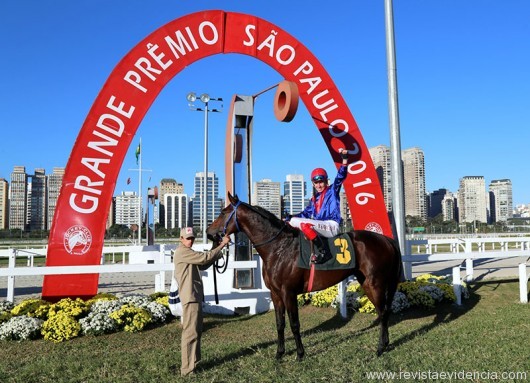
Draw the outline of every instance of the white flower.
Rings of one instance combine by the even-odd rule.
[[[114,332],[118,327],[116,321],[110,317],[107,313],[99,312],[91,312],[88,316],[84,318],[79,321],[82,331],[86,335],[101,335],[101,334]]]
[[[358,292],[354,292],[346,290],[345,295],[346,307],[355,310],[359,308],[360,304],[358,300],[361,296]],[[340,306],[340,300],[338,294],[333,300],[331,304],[331,307],[336,308],[339,304]]]
[[[5,311],[7,312],[12,310],[14,308],[14,304],[12,302],[8,301],[1,301],[0,304],[0,312]]]
[[[18,316],[12,318],[8,321],[0,325],[0,340],[21,340],[32,339],[38,337],[44,321],[40,319],[26,316]]]
[[[171,314],[168,308],[164,305],[153,301],[142,307],[143,308],[147,310],[151,315],[152,321],[154,323],[162,323],[166,321],[167,317]]]
[[[140,307],[143,308],[148,305],[151,301],[151,300],[148,296],[140,294],[130,294],[119,298],[119,302],[123,305],[124,304],[129,304],[136,307]]]
[[[91,313],[100,313],[107,314],[107,315],[121,308],[123,304],[117,300],[98,300],[92,304],[91,309]]]

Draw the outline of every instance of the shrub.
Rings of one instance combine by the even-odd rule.
[[[396,290],[391,307],[391,309],[393,313],[397,313],[402,311],[410,307],[410,304],[407,297],[404,293],[397,291]]]
[[[56,315],[59,313],[63,313],[67,315],[71,316],[75,318],[79,317],[88,312],[89,308],[87,306],[86,302],[79,298],[73,300],[70,298],[65,298],[50,306],[48,312],[48,318]]]
[[[299,294],[297,297],[297,303],[299,307],[303,306],[310,303],[311,301],[311,294],[309,293],[305,293],[303,294]]]
[[[40,299],[27,299],[14,307],[11,311],[12,316],[21,316],[26,315],[32,317],[36,316],[35,313],[41,306],[48,306],[50,303]]]
[[[155,302],[156,302],[163,305],[168,308],[169,308],[169,295],[167,294],[164,296],[162,296],[155,298]]]
[[[168,307],[156,302],[151,302],[143,308],[150,313],[151,317],[151,323],[164,323],[167,319],[171,317],[171,313]]]
[[[434,308],[435,304],[435,301],[429,293],[425,291],[423,291],[419,289],[409,291],[407,295],[411,306],[421,307],[428,308]]]
[[[103,300],[99,300],[93,303],[90,309],[92,313],[100,313],[108,315],[113,312],[119,310],[123,305],[122,303],[117,300],[109,300],[105,299]]]
[[[12,315],[9,311],[0,311],[0,324],[1,324],[11,319]]]
[[[3,311],[7,312],[11,311],[14,307],[14,305],[12,302],[8,301],[0,301],[0,312],[4,312]]]
[[[444,297],[444,293],[443,292],[440,288],[435,285],[426,285],[418,287],[420,288],[418,289],[427,293],[437,302],[441,302]]]
[[[39,336],[43,321],[40,319],[27,316],[17,316],[13,317],[6,322],[0,325],[0,340],[21,340],[34,339]]]
[[[375,307],[372,302],[371,302],[367,296],[363,296],[359,299],[359,303],[360,309],[359,307],[359,312],[364,313],[370,313],[375,314],[376,312]]]
[[[415,278],[415,281],[420,282],[437,283],[446,281],[447,277],[442,276],[438,276],[431,274],[423,274]]]
[[[139,294],[129,294],[119,298],[119,302],[123,304],[128,304],[132,306],[143,307],[147,306],[151,301],[151,299],[147,296]]]
[[[78,321],[72,316],[65,311],[59,311],[43,323],[41,333],[44,337],[45,340],[49,340],[57,343],[77,337],[81,331],[81,327]]]
[[[166,292],[156,292],[148,295],[151,301],[155,301],[160,298],[168,297],[170,295]]]
[[[107,333],[111,333],[117,330],[118,326],[117,322],[113,319],[103,312],[90,312],[87,317],[83,318],[79,321],[83,334],[88,335],[101,335]]]
[[[111,313],[110,317],[116,321],[119,327],[125,331],[132,332],[137,332],[142,330],[151,320],[151,316],[147,310],[129,305],[125,305],[118,310]]]
[[[107,293],[98,293],[93,297],[85,302],[88,308],[92,308],[91,307],[95,302],[104,301],[111,301],[119,299],[113,294]]]
[[[311,294],[311,305],[318,307],[330,307],[338,293],[338,289],[337,284],[324,290],[312,293]]]

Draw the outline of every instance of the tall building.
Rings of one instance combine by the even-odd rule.
[[[164,226],[167,229],[176,229],[185,227],[189,225],[189,200],[187,194],[182,194],[166,193],[164,197],[164,205],[166,209],[165,219]]]
[[[424,154],[421,148],[415,147],[402,151],[405,204],[405,215],[408,216],[420,217],[422,219],[427,219],[426,189],[425,184],[425,175]]]
[[[340,210],[342,219],[342,223],[343,227],[347,228],[350,227],[351,223],[351,215],[348,202],[347,199],[346,193],[343,188],[342,190],[341,188],[340,195]]]
[[[306,185],[303,175],[290,174],[286,176],[286,180],[284,183],[284,207],[288,214],[296,214],[300,212],[305,209]]]
[[[215,220],[222,210],[222,199],[218,197],[219,190],[218,179],[214,172],[208,172],[207,175],[206,190],[207,226]],[[192,208],[193,215],[192,220],[194,228],[195,227],[203,228],[204,212],[203,198],[204,194],[203,193],[205,182],[204,172],[197,172],[194,179],[194,191]]]
[[[62,181],[65,173],[65,167],[55,167],[52,174],[48,175],[47,186],[48,186],[47,197],[47,229],[51,230],[52,223],[60,191],[62,185]]]
[[[277,218],[282,218],[281,205],[281,186],[280,182],[274,182],[269,179],[264,179],[254,183],[253,191],[252,204],[254,204],[262,207],[274,214]]]
[[[120,195],[116,196],[115,215],[115,220],[116,224],[125,225],[129,227],[133,224],[138,224],[139,218],[139,197],[136,192],[128,191],[123,191]]]
[[[490,208],[492,222],[507,222],[508,218],[513,218],[513,205],[512,184],[510,179],[502,179],[500,180],[492,180],[489,186]]]
[[[487,216],[487,212],[488,208],[484,176],[464,176],[460,181],[458,195],[458,202],[459,222],[463,223],[465,222],[470,223],[477,221],[484,223],[488,223]]]
[[[31,197],[29,205],[30,211],[31,211],[29,225],[29,230],[31,231],[46,230],[47,226],[47,201],[46,197],[47,185],[47,180],[44,168],[36,168],[33,176],[32,174],[30,177],[31,181]]]
[[[0,178],[0,230],[8,229],[8,182],[4,178]]]
[[[165,213],[166,208],[165,205],[165,194],[184,194],[184,186],[182,183],[178,183],[175,179],[169,178],[164,178],[160,181],[159,196],[159,222],[165,224],[166,220]]]
[[[385,203],[387,211],[392,211],[392,196],[391,173],[391,161],[390,148],[384,145],[380,145],[375,147],[369,148],[370,155],[378,176],[384,198]]]
[[[115,221],[116,216],[115,211],[116,201],[116,197],[113,197],[111,201],[107,218],[106,225],[106,230],[107,230],[114,225],[115,225],[116,222]]]
[[[24,166],[15,166],[13,171],[11,174],[11,179],[9,193],[9,229],[17,229],[26,230],[26,226],[28,210],[27,208],[28,190],[28,177]]]
[[[442,208],[443,220],[446,221],[452,221],[450,220],[458,221],[456,214],[456,201],[455,197],[452,193],[448,192],[444,195],[441,205],[442,203]]]
[[[434,191],[428,194],[427,198],[428,204],[428,217],[433,218],[443,213],[443,203],[445,196],[448,192],[447,189],[442,188]]]

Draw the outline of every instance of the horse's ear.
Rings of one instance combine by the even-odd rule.
[[[229,191],[228,193],[228,198],[231,204],[233,205],[237,204],[237,203],[239,200],[237,196],[238,195],[232,196],[232,195]]]

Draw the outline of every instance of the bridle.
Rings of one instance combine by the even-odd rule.
[[[236,226],[237,232],[241,232],[238,222],[237,215],[237,209],[242,203],[238,200],[236,204],[230,203],[233,209],[225,223],[223,230],[223,236],[226,235],[227,228],[233,217]],[[275,235],[269,239],[263,242],[256,244],[252,244],[255,248],[269,243],[273,241],[277,238],[287,225],[284,221],[283,225]],[[257,213],[265,218],[267,218],[257,210],[253,209],[251,205],[247,205],[250,209]]]
[[[242,204],[238,199],[236,204],[231,203],[232,208],[233,208],[228,218],[225,222],[222,235],[224,237],[227,232],[227,228],[231,220],[233,219],[237,230],[236,233],[241,231],[238,221],[237,212],[238,207]],[[220,303],[219,302],[217,288],[217,281],[216,272],[223,273],[227,270],[228,264],[228,255],[223,265],[219,265],[219,259],[215,262],[213,275],[214,279],[214,292],[216,304]],[[255,248],[269,243],[275,240],[284,229],[287,225],[284,221],[283,225],[277,233],[271,238],[266,241],[262,242],[258,244],[252,244]],[[249,205],[247,205],[249,208],[258,214],[266,218],[268,218],[264,216],[258,211],[254,209]]]
[[[233,209],[225,223],[223,230],[223,236],[227,235],[226,234],[227,228],[228,226],[233,216],[234,218],[235,223],[237,231],[238,232],[242,231],[240,230],[237,218],[237,210],[241,203],[239,200],[235,205],[232,202],[231,205],[233,208]]]

